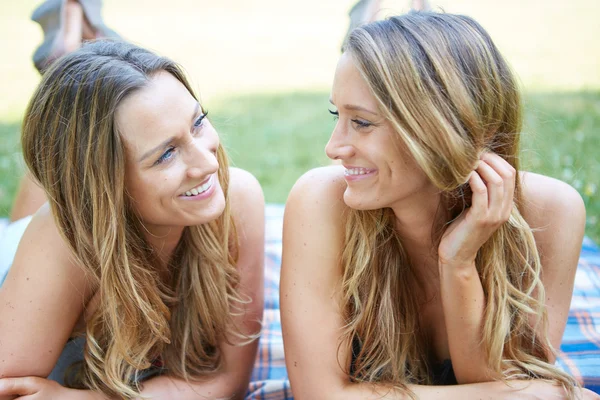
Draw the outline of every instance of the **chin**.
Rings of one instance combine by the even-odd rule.
[[[349,207],[356,210],[363,210],[363,211],[379,209],[382,208],[379,204],[367,195],[354,193],[350,193],[346,190],[343,197],[344,203]]]
[[[225,209],[225,199],[222,191],[218,191],[220,192],[214,194],[213,199],[211,199],[210,203],[201,208],[195,216],[191,217],[187,224],[188,226],[204,224],[209,223],[219,218],[223,213]]]

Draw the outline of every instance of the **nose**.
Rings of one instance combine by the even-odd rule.
[[[325,148],[325,151],[328,157],[333,160],[342,160],[350,158],[354,155],[354,148],[349,137],[349,133],[340,128],[339,121],[332,133],[330,138]]]
[[[203,132],[202,136],[198,137],[193,137],[188,145],[188,149],[185,160],[187,167],[187,173],[188,177],[196,179],[201,178],[216,172],[219,168],[219,164],[217,158],[217,150],[219,146],[218,134],[212,129],[213,132]]]

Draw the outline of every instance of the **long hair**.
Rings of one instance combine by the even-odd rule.
[[[492,150],[518,170],[518,152],[521,127],[521,102],[517,84],[508,66],[484,29],[472,19],[464,16],[424,12],[414,12],[359,27],[351,33],[346,48],[376,99],[383,115],[390,122],[412,156],[443,196],[437,216],[444,220],[432,226],[434,244],[439,244],[444,228],[470,204],[471,192],[465,182],[483,151]],[[394,225],[395,217],[390,208],[370,211],[349,210],[342,261],[343,274],[342,307],[346,324],[343,337],[354,357],[349,370],[354,381],[384,382],[406,389],[407,384],[431,384],[427,344],[419,325],[417,289],[419,282]],[[549,355],[553,351],[547,336],[547,316],[544,304],[544,288],[540,279],[541,265],[532,230],[520,214],[521,194],[517,175],[514,207],[509,220],[501,226],[481,248],[476,256],[476,266],[486,299],[483,327],[483,339],[488,367],[504,380],[540,378],[558,381],[572,396],[575,380],[549,363]]]
[[[169,280],[160,279],[158,257],[144,237],[144,225],[136,214],[125,187],[125,150],[115,122],[115,112],[123,99],[147,85],[153,74],[164,70],[178,79],[193,94],[181,68],[172,61],[130,44],[98,40],[59,60],[45,74],[28,107],[24,118],[22,144],[25,161],[32,174],[45,189],[59,231],[101,297],[98,307],[86,324],[85,360],[79,374],[80,380],[72,384],[129,399],[139,395],[138,374],[159,358],[171,375],[188,379],[208,376],[218,370],[222,360],[218,342],[246,339],[234,325],[232,317],[243,301],[236,289],[239,280],[234,257],[237,247],[235,230],[229,208],[228,191],[229,176],[227,156],[222,146],[217,151],[219,181],[225,194],[226,204],[224,213],[214,221],[203,225],[186,227],[169,263]]]

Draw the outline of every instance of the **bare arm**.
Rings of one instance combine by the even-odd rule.
[[[22,238],[13,263],[6,280],[0,289],[0,360],[0,378],[27,376],[47,377],[53,368],[78,319],[82,314],[85,304],[92,293],[92,289],[88,282],[82,269],[74,263],[70,252],[57,230],[48,206],[43,208],[33,217]]]
[[[577,191],[565,183],[551,178],[531,173],[522,173],[522,180],[524,203],[523,216],[534,230],[534,234],[540,255],[542,266],[542,274],[541,278],[545,289],[548,318],[548,331],[539,334],[547,335],[554,349],[559,350],[567,321],[573,290],[575,275],[584,234],[586,214],[583,200]],[[550,362],[555,362],[555,354],[550,354]]]
[[[481,247],[510,217],[513,210],[516,172],[512,166],[496,154],[484,152],[467,182],[473,192],[471,206],[449,225],[443,236],[438,249],[441,294],[450,354],[455,375],[458,383],[471,383],[491,381],[501,377],[490,368],[483,340],[483,328],[486,303],[482,285],[476,266],[475,260]]]
[[[286,356],[286,363],[295,398],[301,400],[312,399],[406,399],[411,398],[406,392],[375,384],[350,382],[348,375],[350,359],[348,344],[340,341],[343,325],[340,307],[340,292],[341,274],[339,259],[343,243],[343,214],[346,207],[343,203],[342,196],[345,185],[339,168],[329,167],[311,171],[301,178],[293,188],[287,201],[284,222],[282,272],[280,294],[282,325]],[[536,381],[532,382],[515,382],[512,388],[500,382],[494,382],[452,386],[423,386],[413,385],[409,387],[420,399],[456,399],[475,398],[498,399],[513,397],[517,394],[526,398],[565,398],[562,389],[546,382]]]
[[[7,324],[6,318],[0,319],[0,338],[15,347],[0,346],[1,356],[20,349],[19,357],[9,358],[15,362],[5,363],[0,366],[3,377],[29,377],[18,381],[0,381],[0,393],[4,384],[15,384],[33,392],[41,387],[45,390],[60,390],[60,396],[67,398],[107,399],[104,395],[90,391],[69,390],[57,388],[55,384],[42,380],[28,379],[38,377],[45,378],[51,371],[83,307],[83,298],[88,297],[81,283],[73,290],[73,279],[83,280],[81,269],[69,270],[43,269],[44,274],[27,269],[34,265],[47,266],[45,250],[40,250],[38,254],[24,245],[27,250],[19,249],[11,274],[8,278],[12,283],[0,289],[0,297],[8,315],[31,315],[26,319],[14,318],[19,324]],[[244,334],[252,335],[259,332],[263,308],[264,201],[260,185],[249,173],[232,168],[230,188],[232,212],[236,225],[239,240],[238,261],[240,276],[240,291],[243,297],[252,300],[243,307],[245,311],[234,320]],[[221,347],[224,359],[222,371],[210,380],[185,382],[181,379],[165,376],[156,377],[144,382],[142,395],[160,399],[196,399],[200,396],[210,399],[242,399],[246,392],[256,354],[258,339],[243,346],[232,345],[224,342]],[[38,222],[33,222],[23,239],[24,244],[30,243],[36,249],[43,249],[45,244],[37,237],[37,233],[48,234]],[[16,333],[18,332],[32,332],[31,336]],[[22,288],[32,281],[35,286]],[[28,314],[21,314],[28,304]],[[13,301],[19,307],[12,308]],[[56,241],[49,245],[58,246]],[[24,358],[28,363],[20,363]],[[13,288],[19,282],[21,286]]]

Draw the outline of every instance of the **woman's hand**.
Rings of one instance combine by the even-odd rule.
[[[516,170],[507,162],[498,155],[491,153],[483,153],[477,167],[471,174],[468,181],[472,191],[472,205],[450,224],[443,236],[438,249],[438,258],[441,265],[473,265],[478,251],[481,247],[502,224],[508,221],[512,211],[516,176]]]
[[[0,399],[6,398],[19,400],[61,400],[106,399],[100,395],[96,395],[93,391],[78,390],[66,388],[54,381],[38,377],[29,377],[5,378],[0,379]]]

